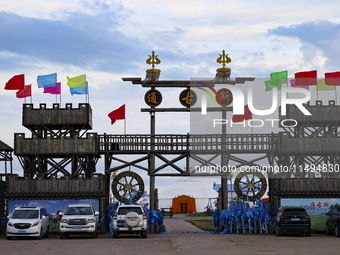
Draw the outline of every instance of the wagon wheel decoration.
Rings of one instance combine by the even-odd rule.
[[[122,172],[116,176],[113,180],[112,185],[112,192],[115,198],[119,201],[125,204],[131,204],[138,201],[140,199],[144,192],[144,183],[141,177],[137,174],[133,172],[127,171],[123,172]]]
[[[260,199],[265,193],[267,188],[267,182],[263,174],[259,172],[241,172],[243,173],[239,173],[235,179],[234,184],[234,188],[237,195],[242,199],[250,201],[256,201],[256,199]]]

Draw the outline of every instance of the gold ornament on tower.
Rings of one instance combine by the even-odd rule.
[[[146,61],[146,63],[152,66],[152,68],[146,70],[146,80],[151,80],[157,81],[160,75],[160,69],[156,69],[155,66],[161,63],[161,60],[157,57],[159,56],[154,54],[156,53],[153,51],[152,50],[152,55],[149,55],[149,57]]]
[[[230,68],[226,68],[226,64],[230,63],[231,61],[231,59],[227,56],[230,54],[225,54],[225,50],[223,50],[221,55],[220,53],[219,56],[216,61],[217,63],[222,64],[222,68],[218,68],[217,71],[215,79],[217,81],[222,81],[230,78],[231,69]]]

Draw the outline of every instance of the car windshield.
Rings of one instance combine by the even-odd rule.
[[[142,214],[142,211],[140,207],[121,207],[123,208],[119,208],[118,213],[118,215],[125,215],[130,212],[134,212],[140,215]]]
[[[78,207],[67,207],[64,214],[67,215],[93,215],[91,207],[82,207],[84,206],[80,207],[80,206]]]
[[[39,210],[14,210],[11,217],[13,219],[35,219],[39,218]]]
[[[284,216],[306,216],[306,211],[303,209],[288,209],[284,210]]]

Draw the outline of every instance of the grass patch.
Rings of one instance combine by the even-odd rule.
[[[315,231],[326,231],[326,223],[328,216],[324,214],[310,214],[311,224],[311,229]]]
[[[206,212],[202,212],[198,213],[192,213],[186,214],[186,217],[203,217],[210,216],[213,214],[211,213],[207,214]]]
[[[213,226],[213,219],[205,219],[203,220],[185,220],[185,221],[190,223],[200,229],[204,231],[210,231],[208,232],[214,231]]]

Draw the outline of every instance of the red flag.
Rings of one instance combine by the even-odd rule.
[[[336,86],[340,85],[340,71],[336,71],[338,72],[326,73],[325,74],[325,84],[327,85],[331,85]]]
[[[109,113],[108,115],[111,120],[111,125],[113,125],[116,121],[117,120],[125,119],[125,104],[123,105],[117,109]]]
[[[300,86],[304,86],[317,85],[317,70],[312,70],[314,71],[308,71],[295,73],[295,77],[296,81],[295,80],[295,85]]]
[[[17,98],[21,98],[30,97],[31,95],[31,85],[27,85],[23,88],[25,89],[19,90],[16,92],[16,96]]]
[[[245,120],[252,119],[252,114],[250,110],[249,109],[248,105],[245,105],[244,110],[244,114],[242,115],[233,115],[232,120],[232,122],[236,123],[237,122],[241,122]]]
[[[14,76],[6,83],[5,88],[7,90],[24,90],[24,74],[20,74],[22,75],[16,75]]]

